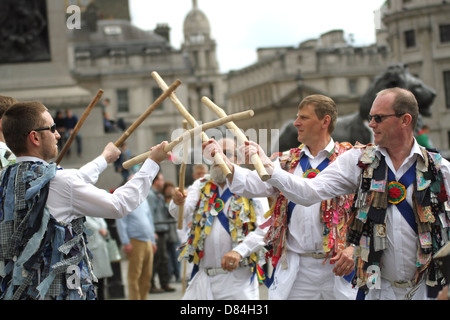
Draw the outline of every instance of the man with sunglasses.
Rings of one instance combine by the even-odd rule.
[[[370,127],[373,131],[375,145],[357,146],[340,156],[314,179],[302,179],[288,174],[265,159],[266,169],[273,174],[267,182],[280,190],[293,202],[308,206],[331,197],[356,192],[354,200],[354,213],[347,237],[349,246],[346,250],[354,250],[356,261],[356,272],[353,282],[359,288],[357,299],[425,299],[435,297],[441,286],[445,284],[445,280],[432,259],[433,254],[448,241],[450,215],[447,203],[449,191],[450,163],[438,154],[430,152],[419,146],[413,135],[419,113],[417,100],[409,90],[398,88],[389,88],[378,93],[370,111]],[[259,152],[260,157],[267,158],[257,144],[251,143],[245,148],[246,156]],[[349,264],[354,262],[349,255],[345,255]]]
[[[267,199],[250,199],[237,196],[231,193],[226,182],[226,177],[218,164],[213,162],[209,174],[195,181],[186,193],[181,193],[178,187],[174,190],[173,199],[169,205],[170,214],[178,220],[178,207],[183,204],[184,223],[190,226],[190,230],[187,241],[182,245],[180,259],[193,263],[193,270],[189,284],[183,299],[190,300],[259,300],[258,279],[256,275],[257,266],[263,256],[256,253],[247,259],[243,260],[241,265],[236,264],[237,270],[231,273],[221,268],[221,259],[223,255],[237,245],[249,234],[253,233],[262,221],[264,213],[269,209]],[[218,141],[230,161],[236,162],[235,140],[226,138]],[[212,160],[209,156],[205,158]]]
[[[78,170],[57,168],[56,164],[49,161],[58,155],[57,143],[60,136],[56,128],[52,117],[45,106],[38,102],[21,102],[13,105],[6,111],[2,119],[2,126],[6,142],[17,157],[16,164],[11,165],[2,171],[0,177],[0,235],[0,283],[0,299],[67,299],[72,300],[95,299],[94,283],[96,279],[92,271],[91,256],[86,246],[86,232],[84,222],[86,216],[90,216],[114,219],[123,217],[131,212],[145,200],[152,182],[159,169],[159,163],[170,156],[163,150],[166,141],[155,147],[139,171],[131,180],[111,194],[94,186],[101,172],[118,158],[120,151],[113,143],[109,143],[104,149],[101,155]]]

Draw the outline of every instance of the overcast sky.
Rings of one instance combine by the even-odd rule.
[[[344,29],[344,36],[348,39],[353,35],[354,45],[369,45],[375,43],[375,23],[374,12],[379,9],[386,0],[210,0],[198,0],[198,6],[208,17],[211,27],[211,37],[216,40],[219,66],[222,72],[242,68],[256,62],[256,49],[260,47],[285,46],[295,46],[308,39],[317,38],[323,33],[336,29]],[[183,41],[183,24],[186,16],[192,8],[192,0],[129,0],[132,20],[135,25],[145,30],[153,30],[158,23],[167,23],[171,29],[171,45],[179,50]]]

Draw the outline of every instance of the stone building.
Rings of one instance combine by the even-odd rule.
[[[389,48],[389,62],[402,62],[406,64],[411,72],[429,86],[435,89],[437,93],[432,109],[432,116],[423,120],[431,129],[430,137],[434,145],[442,151],[448,151],[450,147],[450,2],[439,0],[391,0],[386,2],[382,9],[383,19],[382,28],[377,31],[377,42],[386,44]]]
[[[450,149],[450,32],[450,3],[439,0],[388,0],[380,9],[383,22],[380,29],[375,30],[377,39],[375,44],[363,47],[356,47],[345,41],[342,30],[332,30],[315,39],[305,41],[294,47],[258,48],[258,62],[239,70],[230,72],[227,76],[227,103],[232,113],[253,107],[256,112],[256,116],[240,125],[245,130],[252,128],[279,129],[295,117],[298,104],[302,96],[314,93],[321,93],[329,96],[335,100],[338,106],[340,116],[356,111],[359,106],[359,100],[375,76],[384,71],[390,64],[405,63],[412,74],[420,79],[427,85],[435,89],[438,94],[432,107],[433,115],[423,121],[432,128],[431,138],[435,146],[444,152]]]
[[[206,95],[218,104],[223,104],[224,90],[222,76],[219,72],[215,40],[210,37],[211,31],[210,24],[205,14],[198,8],[197,1],[194,0],[192,9],[186,16],[184,23],[184,42],[181,49],[173,48],[170,44],[170,27],[165,24],[158,24],[154,30],[144,31],[132,25],[129,19],[102,19],[102,8],[95,0],[83,10],[93,12],[89,21],[91,25],[80,30],[71,30],[69,37],[69,61],[73,76],[85,88],[94,93],[99,87],[105,91],[104,97],[110,99],[110,104],[104,110],[112,119],[124,121],[127,127],[137,119],[163,92],[150,74],[154,71],[158,72],[168,85],[177,79],[181,80],[182,84],[176,91],[176,95],[183,105],[194,117],[199,122],[206,122],[216,118],[199,100]],[[173,140],[172,133],[182,127],[183,117],[168,98],[145,120],[133,135],[132,153],[137,154],[147,151],[148,147],[165,140]],[[177,180],[170,171],[168,180]]]

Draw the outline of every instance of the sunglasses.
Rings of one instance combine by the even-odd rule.
[[[402,114],[397,114],[379,115],[368,115],[368,119],[369,123],[373,120],[372,119],[377,123],[381,123],[384,119],[385,118],[393,116],[400,117],[404,115],[406,113],[400,113]]]
[[[39,128],[32,130],[27,134],[26,134],[27,136],[30,132],[35,131],[43,131],[48,130],[52,132],[53,133],[55,133],[56,129],[56,125],[54,122],[52,125],[44,127]]]

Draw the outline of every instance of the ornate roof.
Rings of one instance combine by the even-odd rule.
[[[193,35],[203,35],[209,39],[210,34],[210,30],[211,30],[209,21],[206,15],[199,9],[197,4],[197,0],[193,0],[193,8],[187,15],[184,22],[184,35],[186,39]]]

